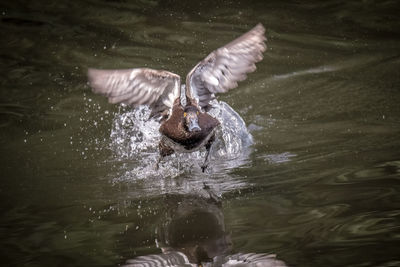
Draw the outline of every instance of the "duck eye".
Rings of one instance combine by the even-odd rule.
[[[183,115],[184,115],[185,118],[187,115],[187,113],[185,111]]]

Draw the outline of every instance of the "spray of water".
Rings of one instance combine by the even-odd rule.
[[[129,160],[131,163],[125,174],[118,178],[118,180],[135,180],[156,178],[163,177],[175,177],[184,173],[200,173],[200,166],[204,160],[205,154],[205,149],[190,153],[175,154],[165,158],[160,164],[158,170],[155,166],[159,156],[158,151],[158,145],[160,138],[159,128],[160,123],[153,119],[149,120],[150,110],[147,106],[142,106],[133,110],[116,114],[113,123],[111,134],[111,141],[110,146],[116,158]],[[209,113],[220,121],[221,125],[216,134],[217,138],[212,147],[210,153],[210,161],[208,173],[216,173],[224,171],[231,168],[239,167],[247,162],[250,151],[250,146],[253,142],[252,136],[247,129],[244,121],[228,104],[214,100],[213,104],[213,108]]]

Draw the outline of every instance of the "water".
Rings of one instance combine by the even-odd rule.
[[[187,193],[199,185],[198,181],[209,184],[214,182],[218,175],[223,176],[227,187],[232,184],[228,179],[227,170],[247,163],[253,142],[252,136],[249,132],[244,121],[227,103],[214,100],[212,109],[208,112],[220,121],[221,125],[216,132],[216,140],[211,148],[209,156],[209,165],[205,174],[200,172],[206,153],[205,147],[198,151],[186,154],[175,154],[167,159],[160,162],[158,169],[156,166],[159,159],[158,147],[161,137],[159,131],[160,123],[153,119],[149,119],[151,111],[148,107],[144,106],[134,109],[126,108],[131,111],[116,113],[110,136],[110,149],[117,161],[125,158],[129,162],[124,166],[125,174],[113,178],[113,182],[146,180],[146,185],[154,194],[176,192]],[[175,183],[167,189],[164,184],[160,184],[160,177],[176,178],[180,176],[184,177],[180,186]],[[220,181],[213,186],[221,186]],[[218,189],[218,195],[224,192]],[[190,175],[194,178],[192,182]],[[233,188],[237,187],[236,183]]]
[[[289,266],[399,266],[400,114],[400,38],[399,4],[395,1],[310,1],[306,2],[254,1],[239,3],[224,1],[189,2],[167,1],[14,1],[0,4],[0,24],[2,36],[0,43],[0,134],[1,138],[0,237],[2,262],[6,266],[115,266],[137,256],[161,253],[161,248],[183,246],[188,250],[198,244],[220,243],[218,249],[208,249],[217,254],[252,253],[274,253]],[[228,94],[219,96],[220,110],[227,111],[226,120],[235,120],[236,114],[229,112],[229,105],[240,115],[247,127],[237,120],[243,133],[235,132],[229,122],[219,133],[220,138],[213,151],[212,164],[204,175],[199,168],[205,151],[173,156],[163,161],[158,172],[151,167],[156,158],[157,122],[144,122],[145,110],[140,112],[109,104],[101,96],[93,95],[86,83],[87,67],[108,68],[148,67],[168,70],[184,76],[200,60],[210,52],[248,30],[260,21],[267,29],[268,49],[256,72]]]

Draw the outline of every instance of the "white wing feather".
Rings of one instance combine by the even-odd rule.
[[[263,59],[262,53],[267,49],[265,43],[266,37],[264,36],[265,30],[262,24],[258,24],[251,30],[233,41],[209,54],[206,58],[197,64],[188,74],[186,80],[186,94],[191,98],[195,98],[201,107],[205,108],[209,105],[209,101],[215,98],[214,94],[226,92],[231,89],[237,87],[238,82],[246,79],[246,74],[255,71],[256,68],[255,63]]]
[[[173,73],[167,71],[144,68],[138,68],[134,69],[108,70],[88,69],[89,84],[95,93],[101,94],[107,97],[110,103],[124,103],[135,107],[141,105],[149,105],[152,109],[152,114],[156,115],[172,108],[175,99],[179,97],[180,91],[180,77]]]

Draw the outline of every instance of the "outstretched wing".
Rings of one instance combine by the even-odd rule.
[[[172,108],[175,99],[179,97],[180,79],[178,75],[167,71],[144,68],[134,68],[136,69],[108,70],[89,69],[88,74],[89,84],[95,93],[101,94],[107,97],[111,104],[122,103],[136,107],[140,105],[149,105],[152,110],[152,114],[156,115]]]
[[[215,98],[214,93],[223,93],[236,87],[238,82],[246,79],[246,73],[253,72],[256,68],[255,63],[263,59],[262,53],[267,49],[265,43],[266,37],[264,36],[265,30],[262,24],[258,24],[251,30],[233,41],[209,54],[206,58],[197,64],[188,74],[186,80],[186,92],[187,96],[196,99],[202,108],[207,108],[210,100]]]

